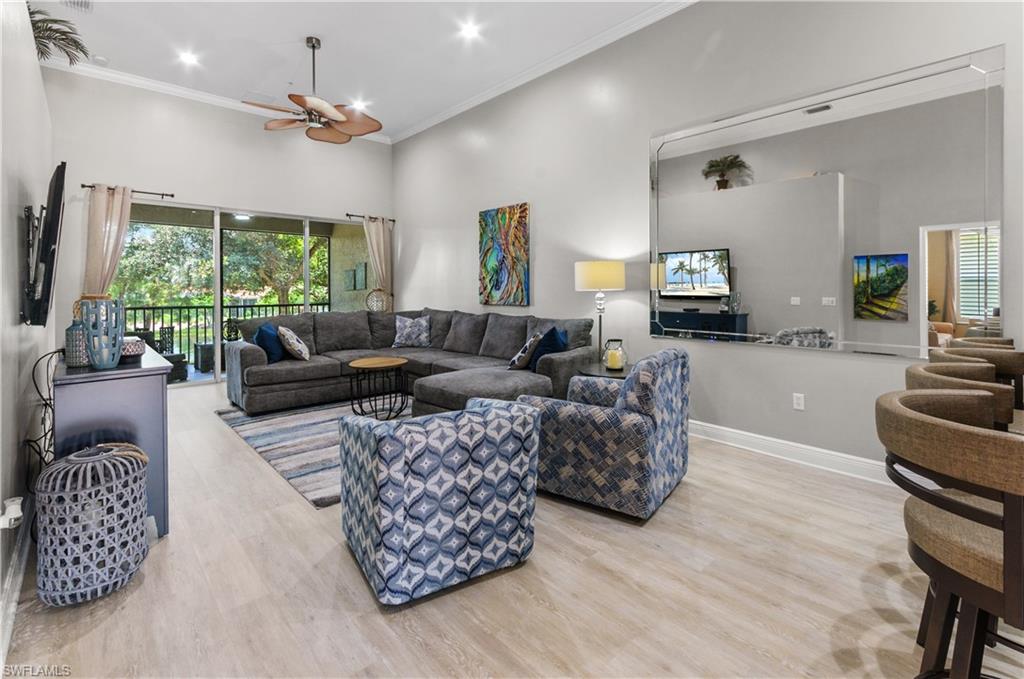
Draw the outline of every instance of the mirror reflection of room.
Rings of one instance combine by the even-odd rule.
[[[1000,231],[998,225],[970,224],[960,226],[938,226],[922,228],[926,258],[926,282],[924,316],[928,319],[922,329],[926,336],[927,346],[935,348],[949,347],[954,339],[966,337],[1002,337],[1000,313]]]
[[[945,346],[955,337],[1000,335],[998,229],[1001,195],[1002,94],[1000,49],[928,66],[923,74],[898,74],[807,106],[786,106],[654,139],[655,198],[652,231],[652,262],[663,268],[661,283],[652,287],[652,334],[833,350],[919,355],[925,346]],[[948,264],[938,241],[956,240]],[[988,69],[973,67],[984,60]]]

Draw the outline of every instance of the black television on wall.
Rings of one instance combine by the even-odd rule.
[[[728,296],[731,292],[729,248],[721,249],[676,251],[659,253],[659,264],[664,266],[664,280],[659,291],[660,296],[666,298],[691,299],[717,299]]]
[[[27,239],[28,247],[24,280],[24,292],[21,315],[24,322],[30,325],[45,326],[52,302],[54,279],[61,230],[66,162],[60,162],[50,180],[46,204],[37,218],[34,214],[31,206],[25,208],[28,233]]]

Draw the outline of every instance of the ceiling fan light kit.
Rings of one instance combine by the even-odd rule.
[[[273,131],[301,128],[306,128],[306,136],[313,140],[337,144],[346,144],[354,137],[373,133],[382,130],[382,123],[349,105],[333,105],[316,95],[316,53],[321,47],[321,39],[309,35],[306,39],[306,46],[312,51],[312,96],[292,93],[287,96],[300,110],[278,105],[246,101],[242,102],[248,105],[289,114],[297,117],[270,120],[265,123],[264,130]]]

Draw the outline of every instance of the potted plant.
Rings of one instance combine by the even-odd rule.
[[[716,190],[722,190],[730,187],[730,176],[745,176],[750,174],[751,170],[748,164],[737,154],[731,154],[715,159],[709,160],[702,171],[703,176],[706,180],[716,176]]]

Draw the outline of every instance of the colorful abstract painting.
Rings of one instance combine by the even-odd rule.
[[[864,255],[854,256],[854,315],[855,319],[875,320],[908,321],[908,296],[909,262],[908,254],[903,254]]]
[[[479,263],[479,300],[481,304],[492,305],[525,306],[530,305],[529,272],[529,206],[528,202],[479,212]]]

